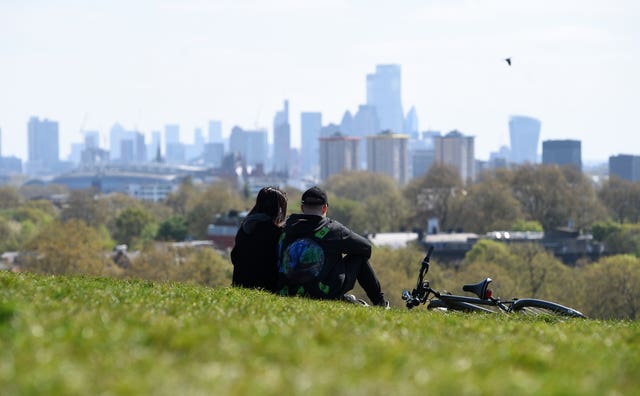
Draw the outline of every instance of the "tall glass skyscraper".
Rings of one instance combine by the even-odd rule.
[[[401,98],[401,65],[377,65],[375,73],[367,75],[367,105],[375,107],[379,122],[379,126],[381,130],[389,130],[394,133],[402,133],[404,125],[404,116]]]
[[[537,119],[530,117],[517,115],[510,117],[509,123],[510,141],[511,148],[510,161],[516,164],[529,163],[533,164],[537,162],[537,151],[541,126],[541,122]]]

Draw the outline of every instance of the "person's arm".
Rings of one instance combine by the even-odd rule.
[[[340,225],[340,237],[341,247],[342,253],[346,254],[350,254],[367,257],[367,259],[371,257],[372,249],[372,245],[370,241],[366,238],[352,231],[348,228],[341,224]]]

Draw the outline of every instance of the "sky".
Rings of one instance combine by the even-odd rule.
[[[366,100],[366,74],[374,72],[377,64],[400,64],[402,68],[402,100],[405,113],[415,105],[421,130],[436,130],[446,133],[454,129],[475,137],[476,158],[488,159],[489,153],[509,144],[508,120],[511,115],[528,115],[542,120],[541,139],[581,139],[583,161],[603,161],[619,153],[640,155],[640,128],[636,112],[640,109],[640,2],[631,0],[594,1],[590,0],[397,0],[135,0],[0,0],[0,128],[2,132],[2,154],[27,158],[27,121],[32,115],[59,121],[62,159],[69,153],[69,143],[83,141],[82,130],[100,130],[102,146],[108,147],[108,133],[114,122],[147,133],[163,129],[165,124],[179,123],[183,142],[193,142],[194,129],[201,126],[206,134],[209,119],[221,120],[225,137],[235,125],[248,129],[260,127],[271,130],[275,114],[289,99],[293,146],[300,147],[300,113],[304,111],[321,111],[324,124],[339,123],[346,109],[354,113]],[[511,68],[503,59],[512,58]]]

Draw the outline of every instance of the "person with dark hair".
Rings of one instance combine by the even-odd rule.
[[[276,187],[264,187],[259,192],[254,206],[243,221],[236,234],[234,247],[231,252],[231,260],[234,267],[232,281],[232,285],[250,288],[259,288],[275,292],[278,277],[277,258],[277,249],[287,211],[287,202],[286,193]]]
[[[302,214],[293,214],[287,219],[279,248],[279,280],[278,290],[281,295],[302,295],[324,299],[342,299],[353,302],[357,298],[344,294],[354,288],[356,281],[361,285],[373,305],[389,308],[389,303],[385,299],[378,279],[369,261],[372,251],[372,246],[369,240],[355,233],[340,223],[327,217],[328,203],[326,192],[317,187],[312,187],[303,193],[301,205]]]

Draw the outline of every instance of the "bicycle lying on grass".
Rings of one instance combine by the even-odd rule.
[[[430,258],[434,248],[431,246],[422,262],[416,287],[410,294],[406,289],[401,297],[406,301],[406,307],[410,309],[421,304],[427,304],[427,309],[437,309],[468,312],[507,313],[517,312],[529,315],[547,315],[586,318],[582,313],[574,309],[556,303],[538,299],[528,298],[515,298],[505,301],[492,297],[492,290],[487,287],[492,281],[491,277],[475,284],[468,284],[463,286],[463,291],[473,293],[478,297],[463,296],[440,292],[430,287],[429,281],[424,279],[429,269]]]

